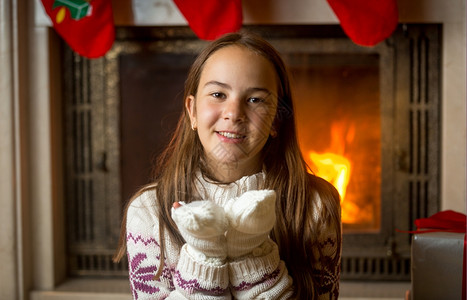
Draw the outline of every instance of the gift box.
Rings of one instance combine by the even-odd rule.
[[[412,270],[412,288],[411,295],[413,300],[427,300],[432,299],[436,300],[443,299],[462,299],[465,286],[463,283],[464,278],[463,275],[464,241],[465,233],[441,232],[430,232],[414,234],[412,238],[412,252],[411,256],[412,262],[411,266]]]

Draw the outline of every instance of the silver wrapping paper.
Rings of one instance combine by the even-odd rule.
[[[412,291],[411,295],[413,300],[438,300],[443,299],[447,300],[451,299],[456,300],[460,300],[462,296],[462,278],[463,264],[464,234],[459,233],[439,232],[415,234],[412,239],[411,272]]]

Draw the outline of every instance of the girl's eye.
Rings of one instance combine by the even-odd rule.
[[[259,103],[264,102],[264,99],[263,98],[251,97],[250,99],[249,97],[247,101],[250,103]]]
[[[213,92],[215,93],[211,93],[211,96],[215,98],[225,98],[225,94],[220,92]]]

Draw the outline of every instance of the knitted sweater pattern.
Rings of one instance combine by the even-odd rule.
[[[158,219],[155,190],[147,190],[134,200],[129,207],[127,213],[127,254],[129,266],[129,278],[133,299],[289,299],[292,294],[292,280],[288,273],[284,262],[280,260],[279,253],[277,246],[272,240],[268,240],[262,251],[236,259],[219,266],[201,262],[190,256],[186,249],[186,244],[180,248],[172,242],[168,234],[164,235],[165,253],[165,261],[161,276],[156,281],[154,276],[160,266],[161,254]],[[233,183],[222,185],[212,183],[198,175],[196,186],[197,194],[194,200],[210,200],[223,207],[228,200],[239,196],[248,191],[262,189],[264,184],[264,173],[260,173],[250,176],[246,176]]]

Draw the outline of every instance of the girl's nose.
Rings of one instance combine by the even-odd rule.
[[[229,120],[233,122],[240,122],[245,120],[245,109],[244,105],[246,105],[239,99],[229,99],[229,100],[225,102],[225,108],[224,106],[223,116],[224,120]]]

